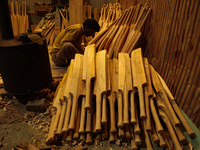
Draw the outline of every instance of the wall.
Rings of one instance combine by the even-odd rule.
[[[92,12],[94,8],[101,8],[103,4],[114,3],[117,1],[115,0],[85,0],[83,1],[87,1],[89,5],[93,6],[92,7]],[[43,2],[47,3],[51,2],[55,3],[55,0],[21,0],[17,0],[20,5],[22,5],[22,2],[25,1],[27,4],[27,11],[34,11],[34,3],[37,2]],[[30,21],[30,25],[34,25],[38,24],[42,17],[44,17],[43,13],[41,16],[40,14],[28,13],[28,14]],[[69,2],[69,0],[63,0],[61,1]],[[8,0],[8,2],[15,1],[13,0]]]
[[[144,54],[148,58],[150,62],[160,74],[164,79],[175,97],[178,104],[197,126],[200,128],[200,61],[200,55],[199,57],[200,49],[200,14],[200,7],[199,0],[135,0],[131,1],[127,0],[121,0],[120,3],[123,9],[130,7],[139,3],[148,3],[152,9],[151,15],[149,19],[144,28],[143,46]]]

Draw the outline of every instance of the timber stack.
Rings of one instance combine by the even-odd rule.
[[[86,47],[84,55],[80,54],[76,54],[75,59],[72,60],[61,82],[58,87],[53,101],[52,118],[51,124],[47,140],[46,141],[47,144],[52,144],[64,138],[66,142],[79,141],[84,141],[88,144],[94,143],[96,139],[101,140],[107,139],[111,142],[115,142],[118,140],[122,142],[130,142],[131,146],[131,149],[137,149],[141,147],[146,147],[149,149],[153,149],[153,144],[159,145],[159,147],[172,149],[172,146],[179,150],[184,148],[182,147],[188,143],[187,139],[183,131],[186,131],[191,138],[195,137],[195,134],[183,116],[181,111],[174,98],[163,79],[149,63],[147,58],[142,57],[142,49],[140,48],[132,50],[130,58],[128,53],[118,53],[118,59],[114,58],[111,60],[108,59],[107,51],[103,50],[96,53],[95,45],[93,44]]]
[[[118,53],[121,52],[130,54],[132,50],[136,48],[138,42],[141,37],[142,33],[143,26],[149,15],[151,11],[151,10],[147,4],[143,6],[140,4],[138,5],[133,7],[129,9],[127,9],[121,14],[119,18],[114,21],[109,25],[107,25],[108,23],[107,22],[103,22],[103,27],[100,31],[90,42],[90,44],[95,44],[97,52],[98,51],[106,49],[108,52],[108,57],[109,59],[116,58],[118,57]],[[110,19],[112,20],[112,16]],[[101,17],[100,20],[101,22]]]
[[[27,12],[26,2],[22,2],[22,6],[20,6],[20,5],[17,1],[13,1],[11,2],[10,3],[10,14],[11,20],[13,31],[14,36],[16,36],[23,33],[27,33],[29,28],[29,21],[28,17]]]
[[[34,31],[35,32],[40,32],[42,36],[46,36],[46,41],[48,45],[52,46],[54,41],[58,34],[62,31],[73,22],[73,18],[70,19],[69,9],[65,7],[63,8],[56,7],[55,11],[53,13],[51,8],[48,13],[44,15],[46,16],[42,18],[37,26]],[[84,3],[82,7],[83,10],[82,17],[84,20],[88,18],[91,18],[91,6],[86,3]]]

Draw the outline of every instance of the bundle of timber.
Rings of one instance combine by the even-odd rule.
[[[136,45],[140,38],[142,33],[142,28],[151,10],[147,4],[144,7],[140,4],[138,5],[126,10],[125,11],[121,16],[121,17],[116,20],[110,25],[107,27],[103,29],[91,40],[90,44],[95,44],[96,46],[97,51],[107,49],[108,53],[108,57],[109,59],[114,58],[112,57],[117,58],[119,52],[129,53],[130,54],[132,50],[136,48]]]
[[[26,8],[26,2],[22,2],[22,7],[20,7],[20,5],[16,0],[14,4],[13,0],[11,3],[10,1],[10,12],[11,20],[13,31],[14,36],[24,33],[28,32],[29,26],[29,21]]]
[[[46,36],[46,40],[47,44],[52,45],[53,45],[53,42],[57,35],[69,25],[68,10],[67,12],[66,6],[64,9],[60,9],[57,7],[55,12],[52,12],[51,14],[51,10],[43,17],[37,26],[34,31],[37,32],[41,32],[42,37],[43,36]]]
[[[99,22],[98,22],[101,28],[102,29],[107,27],[111,24],[117,19],[121,16],[122,13],[121,6],[119,3],[113,4],[110,3],[110,4],[105,5],[105,3],[101,9],[101,15],[99,19]]]
[[[75,59],[73,59],[57,89],[53,102],[52,119],[50,128],[47,140],[47,144],[53,144],[61,137],[65,137],[67,142],[72,142],[72,140],[86,140],[86,144],[92,144],[95,138],[99,140],[107,139],[111,142],[115,142],[117,139],[122,141],[131,142],[131,149],[136,149],[139,147],[146,147],[153,150],[153,143],[157,144],[162,148],[167,148],[172,149],[173,145],[170,145],[173,143],[176,149],[180,150],[188,142],[183,132],[185,129],[190,137],[194,137],[195,134],[186,121],[167,86],[161,77],[148,62],[147,58],[143,58],[142,55],[141,48],[133,50],[130,58],[128,53],[118,53],[118,59],[108,60],[107,55],[107,51],[103,50],[99,52],[95,53],[95,44],[86,47],[84,55],[76,54]],[[117,101],[117,108],[115,108],[115,102]],[[145,140],[142,140],[143,136]]]

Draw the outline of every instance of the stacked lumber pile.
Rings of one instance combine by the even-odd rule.
[[[29,26],[29,21],[26,8],[26,2],[22,2],[22,6],[20,6],[20,4],[16,1],[15,0],[15,4],[13,0],[11,3],[10,1],[10,12],[11,20],[13,31],[14,36],[24,33],[28,32]]]
[[[126,9],[124,13],[121,16],[121,17],[116,20],[110,25],[107,27],[103,29],[91,40],[90,44],[95,44],[96,46],[97,51],[104,50],[105,48],[108,52],[108,57],[109,59],[114,58],[112,57],[117,58],[119,52],[129,53],[129,55],[134,48],[135,48],[138,41],[141,36],[142,28],[151,10],[148,5],[142,6],[142,3],[138,5],[133,7],[129,9]]]
[[[99,52],[95,53],[95,44],[86,47],[84,55],[76,54],[75,59],[73,59],[57,89],[53,102],[52,119],[50,128],[47,140],[47,144],[53,144],[61,137],[65,137],[67,142],[72,142],[72,140],[84,140],[88,144],[92,144],[95,139],[101,140],[108,139],[111,143],[117,140],[129,142],[131,143],[131,149],[136,149],[140,147],[146,147],[149,149],[153,149],[153,143],[163,148],[173,149],[173,144],[177,150],[183,149],[184,144],[189,144],[183,132],[185,129],[190,137],[195,137],[195,134],[186,121],[181,112],[174,98],[162,78],[148,62],[147,58],[143,58],[141,47],[131,52],[131,59],[128,53],[118,53],[118,59],[107,60],[107,51],[103,50]]]
[[[41,32],[41,35],[47,37],[46,40],[48,45],[52,46],[55,38],[57,37],[60,32],[64,30],[67,26],[69,26],[72,19],[70,21],[69,17],[68,10],[66,7],[63,9],[61,9],[57,7],[55,11],[51,13],[51,10],[43,17],[37,26],[34,31],[37,32]],[[84,10],[83,15],[82,13],[84,19],[91,18],[91,6],[86,4],[84,4],[83,9]]]
[[[105,5],[105,3],[101,9],[101,14],[98,22],[100,26],[101,29],[105,28],[109,26],[111,24],[117,19],[121,16],[122,13],[121,6],[119,3],[113,4],[110,3],[110,4]]]
[[[53,45],[53,42],[56,36],[69,25],[69,23],[68,12],[66,8],[62,9],[60,9],[57,7],[55,12],[50,12],[51,10],[42,18],[38,25],[35,29],[34,31],[37,32],[41,32],[42,37],[43,36],[44,36],[48,37],[46,38],[47,44],[52,45]]]

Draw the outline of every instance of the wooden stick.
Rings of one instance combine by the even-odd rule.
[[[18,35],[18,29],[17,16],[18,18],[17,13],[15,16],[14,9],[14,2],[10,2],[10,14],[12,26],[14,36]],[[16,6],[16,3],[15,4]]]
[[[148,86],[144,87],[145,102],[146,114],[147,114],[146,123],[145,128],[146,126],[147,131],[151,131],[151,127],[150,114],[150,97],[154,96],[153,95],[153,91],[151,83],[150,71],[149,66],[148,60],[147,58],[143,58],[144,66],[144,68],[146,76],[147,81],[147,85]]]
[[[195,134],[194,132],[189,125],[185,119],[183,115],[180,110],[180,109],[176,103],[174,98],[167,86],[165,82],[164,81],[161,76],[158,75],[160,74],[157,74],[164,90],[169,98],[174,109],[176,113],[181,121],[187,132],[189,136],[193,138],[194,136],[195,138]]]
[[[72,78],[72,75],[74,67],[74,59],[72,59],[70,63],[70,66],[67,68],[71,68],[69,69],[69,73],[67,81],[65,87],[63,97],[64,95],[64,98],[67,102],[67,106],[65,114],[66,114],[63,127],[62,130],[63,133],[67,133],[68,131],[68,126],[70,119],[71,110],[72,102],[71,97],[69,95],[70,86]]]
[[[124,128],[125,135],[125,139],[126,141],[130,141],[131,139],[130,126],[131,125],[126,125]]]
[[[153,120],[151,122],[152,130],[151,131],[152,141],[155,143],[159,143],[159,141],[160,143],[159,138],[155,129],[155,124]]]
[[[132,138],[131,141],[131,150],[137,150],[138,148],[135,142],[135,136],[134,131],[132,126],[130,124],[130,130]]]
[[[139,146],[143,143],[142,142],[139,134],[135,134],[135,143],[138,147]]]
[[[85,141],[85,134],[80,134],[79,141]]]
[[[122,139],[125,137],[124,127],[122,128],[118,128],[118,136],[121,140]]]
[[[72,142],[73,131],[71,130],[70,130],[66,138],[66,143],[68,143],[68,144]]]
[[[164,139],[161,134],[158,133],[159,141],[159,143],[160,147],[164,149],[165,148],[167,148],[167,145]]]
[[[86,133],[91,133],[92,128],[91,130],[91,122],[92,124],[91,120],[92,114],[89,110],[85,111],[87,112],[86,127]]]
[[[55,134],[58,136],[62,135],[61,134],[64,122],[65,116],[66,111],[67,103],[64,97],[64,91],[65,91],[68,78],[68,77],[71,78],[68,76],[71,76],[70,71],[71,66],[70,65],[67,69],[67,71],[64,75],[63,79],[62,83],[63,81],[63,88],[62,93],[60,98],[62,101],[62,107],[59,121],[57,131]]]
[[[85,97],[83,97],[82,100],[81,115],[80,124],[79,130],[79,134],[84,134],[85,130],[85,124],[86,112],[84,108],[85,102]]]
[[[131,111],[130,109],[131,113],[131,118],[130,122],[133,126],[134,125],[137,123],[136,120],[136,110],[137,112],[136,107],[136,105],[135,102],[136,104],[135,99],[135,95],[136,91],[134,88],[132,92],[131,90],[130,97],[130,105]]]
[[[129,124],[129,112],[128,114],[129,106],[129,101],[128,96],[130,92],[133,88],[132,84],[131,67],[129,55],[126,53],[119,53],[119,74],[118,79],[119,79],[118,83],[118,87],[119,91],[123,96],[124,108],[123,112],[124,112],[123,124],[125,125]]]
[[[75,126],[75,116],[77,109],[78,103],[78,99],[80,95],[84,93],[83,90],[84,92],[84,85],[82,79],[82,69],[83,55],[79,54],[76,54],[75,57],[74,67],[72,77],[71,84],[69,92],[70,92],[70,98],[71,96],[73,100],[72,107],[70,120],[69,127],[70,130],[74,130]]]
[[[111,87],[111,91],[108,97],[110,105],[110,132],[114,134],[115,134],[117,130],[116,129],[115,114],[115,104],[116,96],[115,89],[117,92],[117,84],[115,79],[116,75],[115,76],[116,66],[114,65],[118,65],[116,59],[112,61],[109,61],[110,71]]]
[[[138,134],[138,136],[141,132],[139,124],[139,122],[137,110],[135,110],[136,122],[136,124],[134,124],[134,134]],[[136,108],[135,107],[135,109],[136,109]]]
[[[79,133],[80,121],[81,117],[80,119],[81,115],[81,103],[78,103],[78,109],[76,117],[76,124],[74,132],[73,137],[74,140],[78,140],[79,138]]]
[[[106,120],[106,106],[103,106],[106,105],[106,100],[107,82],[107,59],[106,54],[107,56],[107,52],[106,50],[102,50],[96,54],[96,76],[94,92],[96,95],[96,125],[95,130],[96,132],[100,132],[101,130],[101,122],[103,121],[104,123],[108,122]],[[104,105],[102,106],[102,101]],[[101,111],[102,108],[102,112]],[[101,115],[102,114],[102,117]]]
[[[168,111],[174,122],[176,126],[180,126],[180,122],[175,113],[170,103],[167,99],[167,95],[166,95],[164,90],[163,89],[160,81],[158,77],[156,72],[152,66],[150,65],[151,74],[152,80],[153,85],[157,93],[157,95],[161,96],[160,97],[160,101],[157,101],[159,106],[160,107],[165,107],[165,111]]]
[[[90,145],[93,144],[92,135],[91,133],[87,133],[86,142],[89,146]]]
[[[139,49],[134,50],[131,54],[132,71],[133,79],[134,83],[134,87],[138,89],[139,96],[140,102],[140,118],[146,118],[145,106],[144,99],[143,89],[147,84],[144,68],[142,56],[142,52],[140,47]]]
[[[108,139],[109,138],[108,133],[108,124],[103,124],[102,127],[102,139]]]
[[[69,26],[68,25],[68,23],[65,18],[63,14],[59,8],[59,13],[61,14],[65,27]]]
[[[150,101],[150,106],[152,115],[156,126],[156,129],[159,134],[162,134],[164,130],[159,119],[155,106],[153,98],[151,96]]]
[[[60,100],[61,94],[62,96],[63,88],[64,80],[62,80],[57,88],[57,89],[55,93],[53,104],[52,103],[53,109],[53,113],[52,111],[53,115],[52,120],[54,122],[51,122],[50,130],[47,138],[46,141],[47,144],[51,144],[54,140],[54,135],[55,131],[57,128],[61,112],[61,107]]]
[[[92,81],[95,77],[95,45],[93,44],[88,46],[87,46],[84,53],[83,68],[83,73],[82,80],[85,81],[86,85],[86,97],[85,108],[86,110],[90,110],[91,108],[91,83]]]
[[[152,144],[150,139],[149,134],[146,129],[145,125],[145,123],[146,125],[145,120],[141,120],[141,123],[143,127],[143,131],[145,139],[145,141],[147,149],[152,150],[153,150]]]
[[[176,149],[181,149],[179,150],[183,149],[181,146],[175,133],[173,127],[170,122],[170,121],[162,109],[159,108],[158,111],[160,116],[161,116],[167,127],[169,132],[174,144]]]
[[[117,98],[118,102],[118,126],[121,130],[123,127],[123,101],[122,97],[123,97],[121,93],[118,94],[118,100]]]

